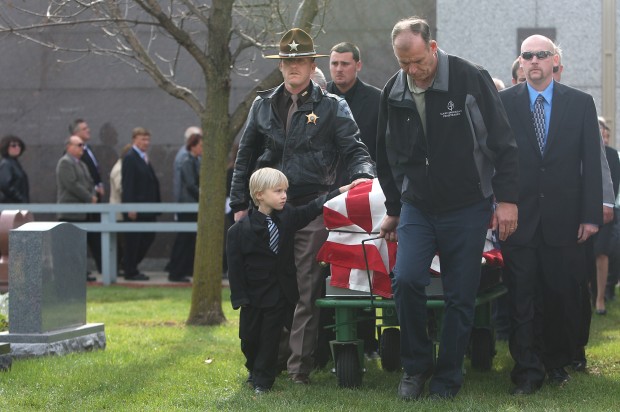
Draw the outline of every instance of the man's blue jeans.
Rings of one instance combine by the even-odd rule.
[[[448,212],[435,214],[424,212],[409,204],[403,203],[397,232],[399,244],[393,282],[394,299],[401,330],[401,360],[406,373],[413,375],[433,370],[433,346],[427,332],[426,286],[430,283],[429,268],[435,253],[439,253],[444,296],[446,304],[437,362],[429,388],[431,392],[446,396],[455,396],[462,384],[462,362],[468,345],[474,314],[476,296],[480,281],[482,252],[491,216],[491,201],[487,199],[470,206]]]

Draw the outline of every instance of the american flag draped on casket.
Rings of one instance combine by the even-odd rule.
[[[391,280],[389,274],[393,269],[396,259],[397,245],[393,242],[388,242],[383,239],[375,239],[362,243],[363,240],[377,237],[385,214],[384,197],[378,179],[363,183],[325,203],[323,211],[325,225],[329,231],[328,239],[318,253],[317,260],[331,264],[331,286],[360,291],[370,292],[372,284],[372,293],[387,298],[392,298]],[[483,262],[495,266],[503,266],[502,256],[489,229],[483,255]],[[440,260],[436,255],[430,268],[431,273],[438,275],[440,271]],[[365,247],[371,284],[369,282],[363,247]]]

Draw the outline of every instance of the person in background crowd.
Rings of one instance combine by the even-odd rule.
[[[185,158],[188,153],[187,148],[187,143],[189,139],[192,135],[198,135],[202,136],[202,129],[198,127],[194,126],[190,126],[185,130],[184,137],[184,144],[180,147],[175,156],[173,168],[173,198],[175,202],[180,202],[181,190],[181,166]]]
[[[327,86],[327,82],[324,74],[320,68],[316,67],[310,76],[313,81],[319,85],[319,86],[322,90],[326,90]]]
[[[582,278],[582,282],[580,286],[581,294],[581,302],[579,302],[582,308],[581,313],[582,318],[580,322],[581,326],[578,331],[577,338],[577,349],[573,360],[571,366],[574,371],[581,372],[586,371],[587,365],[587,361],[585,349],[589,340],[592,311],[592,294],[596,295],[596,291],[591,294],[591,289],[595,290],[598,270],[594,247],[594,236],[584,241],[586,261],[586,273]],[[600,140],[600,159],[602,172],[603,208],[603,223],[606,224],[612,221],[614,216],[614,211],[615,199],[613,183],[609,165],[607,160],[605,144],[602,138]],[[561,78],[563,73],[562,56],[562,50],[559,46],[555,45],[555,53],[559,61],[553,65],[553,78],[555,82],[561,82]]]
[[[109,203],[113,204],[117,204],[122,203],[122,161],[126,154],[131,150],[132,146],[131,144],[126,144],[122,149],[119,157],[113,166],[110,173],[110,194]],[[122,220],[122,214],[117,215],[117,220]]]
[[[122,203],[155,203],[161,201],[158,177],[152,167],[147,153],[151,143],[151,134],[146,128],[138,127],[132,130],[132,148],[122,160]],[[138,266],[146,255],[155,237],[155,232],[126,232],[125,237],[125,252],[123,260],[124,276],[126,280],[134,281],[141,280],[149,280],[148,276],[138,271]],[[157,214],[153,213],[139,213],[131,211],[123,214],[123,220],[130,222],[155,222]]]
[[[181,189],[179,198],[179,202],[184,203],[196,203],[199,199],[199,190],[200,164],[203,146],[201,134],[197,133],[191,135],[187,141],[186,147],[187,153],[183,158],[181,164],[180,173]],[[187,283],[193,275],[194,262],[196,238],[196,233],[192,232],[181,232],[177,234],[172,250],[170,261],[168,265],[168,281]],[[197,213],[178,213],[178,220],[181,222],[197,222]]]
[[[433,398],[451,398],[457,395],[463,383],[463,363],[474,319],[475,302],[481,275],[481,258],[489,223],[498,231],[501,241],[516,231],[519,169],[516,143],[497,91],[488,72],[475,64],[444,52],[431,37],[430,27],[424,19],[411,17],[397,22],[392,31],[392,45],[396,59],[401,68],[387,83],[382,92],[377,135],[377,172],[386,200],[386,216],[382,222],[380,236],[399,243],[392,285],[401,334],[401,361],[404,371],[398,389],[398,396],[405,400],[417,399],[422,395],[426,381],[430,379],[429,392]],[[430,283],[429,267],[436,253],[440,255],[443,290],[446,303],[438,355],[434,363],[434,345],[428,334],[426,286]]]
[[[496,78],[492,78],[493,82],[495,86],[498,91],[502,90],[506,87],[505,86],[504,82],[500,79]]]
[[[172,184],[173,194],[173,202],[180,202],[181,188],[181,166],[183,161],[188,154],[188,152],[186,148],[188,139],[193,135],[202,135],[202,129],[195,126],[189,126],[184,133],[184,143],[178,150],[175,156],[173,167],[173,180]],[[170,272],[169,261],[165,267],[165,271]],[[178,216],[176,213],[174,217],[178,221]]]
[[[132,144],[127,144],[122,149],[119,157],[113,166],[110,173],[110,189],[109,204],[117,204],[122,203],[122,160],[132,147]],[[122,267],[124,251],[124,244],[125,240],[123,232],[117,232],[117,262],[119,263],[119,267]],[[116,221],[123,221],[122,213],[116,213]]]
[[[525,82],[526,80],[523,70],[523,69],[520,65],[520,61],[518,57],[513,63],[511,72],[512,74],[512,85],[514,85]]]
[[[25,144],[19,137],[12,135],[6,135],[0,142],[0,153],[1,157],[0,164],[0,203],[29,203],[29,184],[28,177],[21,165],[18,159],[22,155],[26,148]]]
[[[492,315],[495,331],[495,339],[502,341],[507,341],[510,334],[510,326],[509,305],[507,293],[499,297],[492,302]],[[506,88],[504,82],[497,78],[492,78],[493,82],[498,92]]]
[[[279,54],[265,57],[280,60],[279,67],[284,79],[282,84],[273,89],[259,93],[252,105],[240,143],[232,181],[230,205],[237,221],[247,215],[250,202],[248,183],[250,175],[254,170],[264,167],[280,168],[290,183],[288,192],[289,202],[295,206],[305,204],[327,192],[335,180],[336,166],[340,158],[346,165],[349,177],[353,180],[362,177],[373,178],[374,168],[366,147],[359,139],[359,130],[345,100],[325,92],[309,78],[316,67],[314,58],[327,56],[317,54],[311,37],[301,29],[293,28],[285,33],[279,44]],[[327,233],[323,219],[321,215],[295,234],[295,257],[297,268],[300,298],[295,311],[290,337],[290,347],[292,354],[288,361],[288,370],[290,377],[295,383],[306,384],[310,382],[309,375],[314,366],[313,353],[316,347],[320,309],[314,303],[320,295],[324,281],[322,269],[316,260],[316,254],[326,239]]]
[[[360,50],[355,44],[348,42],[341,42],[331,47],[329,65],[331,81],[327,83],[327,91],[345,99],[360,130],[361,139],[368,149],[371,159],[375,161],[377,127],[381,90],[364,82],[358,77],[363,68],[363,63]],[[378,342],[376,338],[376,322],[373,318],[358,323],[358,337],[364,341],[364,351],[367,356],[372,359],[378,358]],[[336,180],[330,189],[334,190],[348,182],[348,177],[343,164],[339,163],[336,174]],[[359,308],[358,312],[362,318],[374,317],[375,311],[367,311]]]
[[[85,163],[80,160],[84,151],[84,143],[79,137],[74,135],[68,138],[65,144],[65,153],[59,160],[56,167],[57,199],[57,203],[97,203],[97,198],[94,183]],[[58,217],[60,221],[75,222],[85,222],[89,221],[86,213],[60,213]],[[86,274],[87,281],[95,281],[96,277]]]
[[[72,122],[69,128],[70,134],[77,136],[81,139],[84,145],[83,152],[81,160],[87,167],[94,184],[98,203],[102,203],[105,193],[105,188],[101,176],[99,164],[92,149],[89,144],[91,138],[90,129],[88,125],[84,119],[78,118]],[[101,273],[101,234],[98,232],[87,232],[87,240],[91,254],[96,264],[98,272]],[[89,213],[87,216],[87,222],[100,222],[100,215],[97,213]]]
[[[599,316],[607,314],[605,303],[605,291],[607,283],[609,268],[609,256],[614,254],[619,246],[613,232],[615,223],[612,218],[612,221],[603,225],[594,238],[594,253],[596,257],[596,297],[595,302],[596,312]],[[599,116],[598,120],[601,133],[605,147],[605,152],[613,183],[614,195],[614,199],[618,194],[618,187],[620,180],[620,161],[618,155],[618,151],[609,146],[609,128],[604,118]]]
[[[331,81],[327,83],[326,91],[340,96],[345,99],[359,128],[362,142],[367,146],[371,159],[375,160],[375,153],[378,115],[381,90],[362,81],[359,77],[363,64],[359,48],[354,43],[344,42],[333,46],[330,53],[330,71]]]

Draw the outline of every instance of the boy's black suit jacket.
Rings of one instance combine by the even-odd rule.
[[[247,216],[233,225],[228,231],[227,242],[228,276],[231,292],[231,302],[234,309],[247,305],[261,308],[273,306],[284,296],[288,302],[295,305],[299,297],[294,256],[294,236],[296,231],[304,227],[322,213],[323,203],[339,194],[337,190],[327,195],[321,196],[304,206],[296,207],[286,204],[282,211],[274,211],[271,215],[279,230],[279,250],[277,255],[269,247],[269,236],[264,214],[252,209]]]

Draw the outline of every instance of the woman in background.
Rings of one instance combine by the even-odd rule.
[[[202,135],[193,133],[187,141],[186,148],[188,152],[183,159],[181,165],[181,189],[179,201],[183,203],[198,203],[199,193],[200,160],[202,155]],[[190,232],[181,232],[177,234],[171,253],[170,263],[168,264],[169,272],[168,280],[172,282],[190,282],[189,277],[193,276],[193,268],[195,252],[196,233]],[[196,222],[197,218],[197,213],[178,213],[178,220],[181,222]]]
[[[28,178],[21,166],[18,159],[26,149],[24,142],[17,136],[9,135],[2,138],[0,142],[0,154],[2,158],[0,161],[0,203],[29,203],[29,185]]]
[[[119,157],[110,172],[110,191],[109,204],[118,204],[122,203],[122,159],[132,147],[132,144],[127,144],[122,149]],[[117,236],[117,251],[118,267],[122,267],[122,263],[124,247],[124,233],[118,231]],[[122,213],[116,213],[116,221],[122,221]]]

